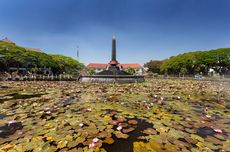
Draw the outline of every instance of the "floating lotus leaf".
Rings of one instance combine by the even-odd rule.
[[[220,140],[225,140],[225,137],[223,135],[219,134],[216,134],[213,136]]]
[[[146,134],[148,135],[155,134],[158,132],[154,129],[152,128],[147,128],[147,129],[142,132]]]
[[[3,152],[8,150],[12,148],[13,147],[15,146],[11,144],[8,144],[0,148],[0,151],[4,151]]]
[[[183,138],[187,137],[188,136],[190,135],[185,132],[180,130],[170,129],[167,133],[168,136],[173,137],[176,139]]]
[[[110,123],[108,124],[117,125],[118,123],[118,121],[114,120],[112,120],[108,122]]]
[[[68,148],[73,148],[77,146],[79,144],[77,142],[73,140],[74,141],[69,141],[67,145]]]
[[[79,120],[73,119],[69,122],[71,126],[74,126],[79,125]]]
[[[142,142],[134,142],[133,145],[133,152],[140,152],[147,151],[146,144]],[[157,151],[148,149],[148,151],[152,152],[156,152]]]
[[[99,132],[100,131],[96,128],[92,127],[88,127],[87,129],[86,127],[86,130],[88,134],[88,135],[93,136],[98,134]]]
[[[15,146],[14,149],[15,150],[18,152],[24,152],[25,151],[25,147],[21,144],[19,144]]]
[[[79,137],[75,140],[75,141],[77,145],[84,142],[86,138],[81,136]]]
[[[181,148],[186,148],[184,147],[188,148],[190,146],[187,142],[179,141],[181,140],[176,140],[175,139],[174,144]]]
[[[113,127],[113,125],[107,125],[107,127],[106,125],[107,129],[112,129]]]
[[[135,130],[135,128],[131,127],[130,128],[124,129],[122,129],[122,131],[123,133],[127,133],[131,132]]]
[[[62,149],[63,148],[67,146],[68,141],[59,141],[57,147],[58,148]]]
[[[123,134],[123,133],[119,131],[115,131],[114,133],[117,138],[121,138],[125,139],[129,137],[129,135],[125,134]]]
[[[133,145],[134,148],[133,149],[134,152],[142,152],[146,151],[151,152],[156,152],[161,151],[161,145],[159,143],[153,142],[144,143],[142,142],[134,142]]]
[[[206,140],[216,145],[222,145],[224,143],[222,141],[216,138],[211,136],[207,136]]]
[[[195,145],[200,148],[204,148],[205,147],[203,143],[199,142]]]
[[[201,142],[204,142],[204,139],[201,137],[197,135],[193,134],[191,134],[191,138],[195,139]]]
[[[165,144],[163,149],[165,149],[167,151],[173,152],[177,152],[177,147],[175,145],[168,143]],[[183,150],[183,152],[184,152],[184,151]]]
[[[105,132],[107,131],[102,131],[98,134],[98,138],[104,138],[109,136],[109,133]]]
[[[106,127],[105,125],[101,125],[97,127],[99,130],[99,131],[103,131]]]
[[[73,136],[69,135],[67,135],[64,139],[68,141],[72,141],[73,140]]]
[[[36,150],[39,151],[43,152],[44,151],[52,151],[57,149],[58,148],[54,149],[54,147],[50,147],[50,144],[47,142],[43,144],[38,148],[37,146]]]
[[[110,116],[109,115],[105,115],[104,118],[106,119],[110,119]]]
[[[229,139],[227,140],[223,143],[223,150],[228,151],[230,151],[230,140]]]
[[[39,142],[32,141],[30,142],[25,143],[24,147],[26,151],[30,151],[38,147],[39,146]]]
[[[185,131],[191,134],[193,134],[197,132],[193,129],[187,128],[185,128]]]
[[[113,144],[114,142],[113,138],[104,138],[106,139],[102,142],[109,144]]]
[[[162,133],[164,133],[168,131],[170,129],[165,127],[159,127],[161,128],[156,128],[156,131]]]
[[[134,125],[136,125],[138,122],[139,121],[133,120],[129,120],[128,123]]]
[[[197,144],[198,140],[194,138],[190,137],[186,136],[188,137],[185,137],[185,140],[189,143],[193,144]]]
[[[119,126],[124,127],[124,128],[128,126],[128,124],[126,123],[119,123]]]
[[[120,116],[116,119],[118,120],[116,121],[123,122],[128,120],[124,117]]]
[[[218,148],[218,147],[210,142],[204,142],[205,147],[207,147],[212,150],[214,151],[219,149]]]

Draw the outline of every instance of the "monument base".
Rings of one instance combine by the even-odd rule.
[[[116,83],[120,84],[129,83],[134,83],[143,82],[145,81],[144,76],[125,75],[89,75],[85,76],[81,76],[79,79],[80,82],[84,82],[97,83]]]

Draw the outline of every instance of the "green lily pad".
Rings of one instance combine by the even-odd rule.
[[[126,139],[130,136],[127,134],[123,134],[123,133],[119,131],[115,131],[114,133],[117,138],[121,138]]]
[[[142,132],[145,134],[149,134],[147,135],[156,134],[157,134],[157,131],[155,129],[151,128],[148,128]]]
[[[132,125],[135,125],[139,123],[135,120],[129,120],[128,123]]]
[[[113,138],[104,138],[106,139],[102,142],[109,144],[113,144],[114,142]]]
[[[57,147],[57,148],[61,149],[67,146],[68,141],[59,141]]]
[[[193,134],[191,134],[191,138],[195,139],[201,142],[204,142],[204,139],[201,137],[197,135]]]
[[[127,133],[131,132],[135,130],[135,128],[131,127],[130,128],[124,129],[122,129],[122,131],[123,133]]]

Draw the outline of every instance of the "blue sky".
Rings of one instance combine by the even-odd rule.
[[[177,54],[190,51],[201,50],[206,50],[224,47],[230,47],[230,0],[35,0],[0,0],[0,38],[8,37],[19,45],[24,46],[43,49],[45,53],[61,54],[77,58],[76,50],[78,45],[80,49],[80,61],[86,64],[91,62],[98,63],[105,63],[109,62],[111,54],[111,38],[114,33],[117,39],[117,57],[120,63],[145,63],[151,59],[164,59]]]

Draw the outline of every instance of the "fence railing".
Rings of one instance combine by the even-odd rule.
[[[174,79],[189,80],[194,80],[209,81],[221,81],[230,82],[230,75],[214,76],[203,76],[199,75],[201,76],[189,75],[183,75],[185,76],[181,75],[158,75],[156,76],[146,76],[145,78],[149,79],[153,78],[158,79]]]
[[[73,81],[78,79],[78,77],[77,76],[73,76],[68,74],[64,75],[63,74],[61,75],[26,75],[20,76],[22,75],[17,75],[15,76],[11,75],[3,76],[5,75],[0,75],[0,81]]]

